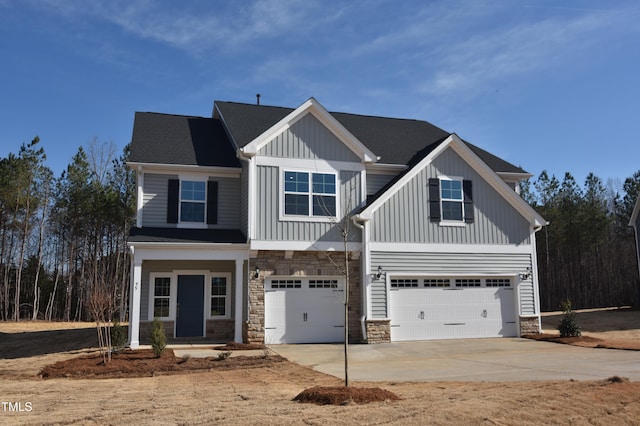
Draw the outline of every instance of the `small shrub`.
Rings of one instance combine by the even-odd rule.
[[[218,355],[217,359],[220,360],[220,361],[225,360],[231,356],[231,351],[226,351],[224,352],[219,352]]]
[[[153,351],[156,357],[160,357],[160,356],[166,347],[166,337],[163,323],[156,317],[153,322],[151,334],[151,343]]]
[[[126,329],[120,323],[118,319],[113,319],[113,325],[111,331],[111,336],[112,352],[117,353],[123,351],[127,343],[127,336]]]
[[[571,305],[571,301],[568,299],[562,302],[563,317],[557,327],[561,337],[572,337],[581,336],[580,328],[576,318],[576,313],[572,310]]]

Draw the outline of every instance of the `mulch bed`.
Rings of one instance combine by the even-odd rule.
[[[640,350],[640,342],[632,340],[605,340],[588,336],[562,337],[558,334],[544,334],[534,334],[524,335],[521,337],[541,341],[545,341],[564,344],[568,344],[578,346],[594,348],[616,349],[625,350]]]
[[[252,344],[233,342],[229,342],[225,344],[220,346],[215,346],[211,349],[221,351],[232,351],[253,350],[263,350],[268,349],[264,345],[260,344]]]
[[[346,405],[351,403],[362,404],[374,402],[396,401],[401,399],[392,392],[383,389],[377,388],[334,386],[336,387],[323,387],[317,386],[305,390],[296,396],[293,400],[304,403],[312,403],[320,405]]]
[[[260,356],[238,356],[221,359],[217,357],[199,358],[186,357],[180,358],[175,357],[173,350],[166,348],[160,357],[156,357],[152,350],[144,350],[126,351],[112,355],[112,360],[104,364],[102,356],[98,353],[61,361],[43,368],[39,374],[43,378],[47,379],[56,378],[111,378],[144,377],[192,372],[206,370],[228,370],[267,367],[287,360],[278,355]]]

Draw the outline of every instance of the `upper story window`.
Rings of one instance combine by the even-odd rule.
[[[472,181],[461,178],[443,176],[439,178],[431,178],[428,180],[429,192],[429,216],[431,222],[438,222],[443,225],[458,225],[462,226],[466,223],[474,223],[474,210],[472,188]]]
[[[283,188],[284,192],[284,214],[287,215],[317,217],[336,217],[336,202],[337,194],[336,175],[331,173],[321,173],[290,171],[285,171]]]
[[[205,223],[206,192],[206,185],[204,181],[193,181],[183,180],[181,182],[180,199],[180,221],[184,222]]]
[[[463,221],[464,200],[462,187],[463,185],[462,180],[440,179],[441,193],[441,206],[442,220],[459,221]]]
[[[168,179],[167,202],[167,223],[196,227],[201,227],[207,224],[212,224],[214,225],[218,223],[218,182],[210,180]]]

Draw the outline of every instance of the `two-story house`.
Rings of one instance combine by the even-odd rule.
[[[540,330],[535,234],[546,222],[517,194],[518,182],[531,176],[527,172],[425,121],[329,112],[313,97],[295,109],[215,101],[211,118],[136,112],[129,164],[137,174],[137,222],[128,239],[133,256],[130,309],[130,344],[133,349],[148,339],[152,319],[163,320],[168,338],[202,338],[274,344],[281,343],[339,342],[344,340],[345,254],[349,262],[349,341],[366,343],[413,340],[514,336]]]

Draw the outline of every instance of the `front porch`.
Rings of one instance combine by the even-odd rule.
[[[247,279],[248,251],[240,249],[236,245],[200,244],[195,246],[178,248],[164,246],[131,244],[133,255],[131,280],[129,344],[133,350],[149,342],[153,319],[157,318],[163,323],[168,343],[177,344],[192,343],[196,344],[242,342],[242,324],[245,313],[243,302],[247,296],[243,294],[243,284]]]

